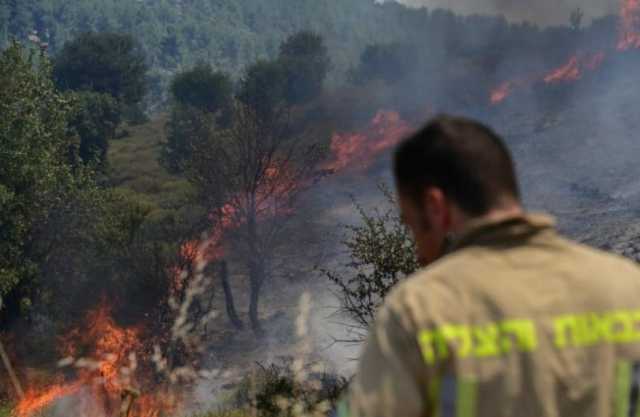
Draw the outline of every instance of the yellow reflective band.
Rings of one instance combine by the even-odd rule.
[[[422,352],[423,358],[428,364],[433,364],[438,360],[446,359],[454,352],[457,358],[478,357],[495,357],[514,351],[530,352],[535,350],[537,346],[537,337],[534,323],[530,320],[507,320],[502,322],[476,326],[462,325],[444,325],[434,330],[423,330],[418,335],[418,342]]]
[[[623,310],[600,313],[573,314],[560,316],[553,319],[553,325],[555,336],[554,342],[557,348],[576,347],[585,347],[603,343],[623,344],[636,342],[640,341],[640,332],[637,328],[640,321],[640,310]]]
[[[512,319],[498,322],[492,322],[478,325],[456,324],[444,324],[434,329],[420,331],[417,338],[425,363],[432,365],[438,361],[454,356],[459,359],[474,358],[487,358],[503,356],[513,352],[534,352],[539,344],[536,323],[529,319]],[[551,337],[554,345],[558,349],[587,347],[606,343],[613,344],[640,343],[640,310],[616,310],[607,312],[591,312],[576,314],[568,314],[552,317],[544,328],[551,328],[553,333]]]
[[[477,383],[475,379],[471,378],[459,378],[457,381],[456,408],[456,417],[475,417],[476,413],[477,391]]]
[[[615,407],[615,417],[629,417],[630,395],[630,390],[632,374],[632,367],[630,363],[626,361],[621,361],[616,364],[615,383],[615,391],[614,395]]]
[[[489,324],[484,326],[478,326],[473,329],[474,337],[476,344],[474,351],[474,356],[479,357],[488,357],[500,355],[499,330],[498,325],[494,323]]]

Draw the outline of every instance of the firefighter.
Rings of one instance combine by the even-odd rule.
[[[502,140],[491,129],[475,121],[441,115],[398,146],[394,161],[394,174],[402,219],[415,238],[418,258],[423,268],[399,284],[386,298],[372,326],[354,378],[346,396],[337,409],[340,417],[488,417],[555,417],[580,416],[617,417],[640,416],[638,377],[640,370],[640,270],[631,261],[572,242],[556,233],[553,218],[526,213],[521,203],[512,158]]]

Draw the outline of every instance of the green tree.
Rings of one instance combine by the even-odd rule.
[[[233,95],[233,85],[229,76],[222,72],[214,72],[210,65],[204,63],[200,63],[191,69],[177,74],[171,82],[170,90],[175,101],[184,106],[192,106],[204,111],[218,114],[218,123],[223,127],[227,126],[230,119]]]
[[[302,31],[292,35],[281,44],[279,58],[286,75],[286,99],[291,104],[298,104],[307,102],[315,98],[322,92],[324,83],[331,66],[327,48],[321,35],[308,31]]]
[[[199,142],[208,137],[214,128],[228,128],[232,117],[233,85],[229,76],[221,72],[214,72],[209,64],[199,63],[193,69],[177,74],[172,80],[170,90],[173,98],[170,117],[166,125],[167,141],[163,146],[160,161],[170,172],[175,173],[183,172],[185,164],[191,157],[194,147]]]
[[[101,166],[106,165],[109,141],[115,137],[116,130],[121,121],[121,112],[117,102],[111,95],[92,92],[80,92],[75,95],[77,99],[76,111],[70,122],[70,126],[78,135],[80,139],[79,152],[79,156],[83,162],[87,163],[94,162]]]
[[[194,150],[200,143],[208,139],[216,127],[216,118],[215,114],[209,112],[192,106],[175,103],[172,107],[170,117],[165,127],[167,140],[162,147],[160,158],[160,163],[168,170],[173,173],[183,173],[187,164],[192,158]]]
[[[123,104],[132,105],[139,103],[143,98],[147,89],[145,79],[147,68],[145,61],[145,56],[140,47],[131,35],[116,33],[93,33],[89,32],[80,35],[75,39],[65,44],[54,60],[54,75],[57,85],[64,90],[85,90],[109,94]]]
[[[286,105],[287,75],[283,67],[279,61],[267,61],[261,60],[250,66],[241,80],[238,95],[239,100],[254,111],[256,116],[265,122],[276,117],[281,111],[282,107]]]
[[[68,125],[73,109],[70,98],[57,91],[51,79],[49,63],[44,55],[29,51],[17,43],[12,43],[0,57],[0,294],[7,294],[13,291],[20,285],[37,277],[43,262],[55,245],[50,244],[55,236],[46,232],[63,207],[74,201],[89,199],[97,192],[90,178],[83,169],[72,169],[69,160],[69,150],[72,146],[72,140],[68,134]]]

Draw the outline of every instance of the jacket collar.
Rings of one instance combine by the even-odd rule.
[[[540,214],[523,214],[496,221],[496,220],[479,219],[470,222],[463,232],[453,237],[450,251],[454,251],[469,246],[480,245],[507,244],[514,241],[528,238],[544,230],[555,229],[556,224],[555,219],[549,216]]]

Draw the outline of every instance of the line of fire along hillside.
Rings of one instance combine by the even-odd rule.
[[[49,384],[40,387],[28,380],[24,392],[7,354],[0,348],[3,364],[13,376],[12,383],[21,398],[15,410],[16,417],[31,417],[62,399],[77,398],[69,411],[72,415],[91,417],[118,416],[155,417],[168,414],[180,407],[181,396],[159,389],[148,372],[150,365],[136,362],[151,362],[146,349],[149,342],[142,339],[144,333],[138,328],[120,327],[113,319],[110,306],[106,303],[98,306],[87,314],[84,326],[74,330],[63,338],[65,345],[62,350],[72,357],[81,350],[89,359],[67,359],[60,364],[75,366],[75,378],[68,382],[63,372],[55,376]],[[620,11],[620,31],[617,43],[608,49],[573,54],[563,65],[543,73],[520,77],[500,83],[490,94],[489,101],[494,105],[501,103],[516,91],[528,88],[535,83],[553,84],[575,82],[602,67],[610,55],[640,48],[640,2],[636,0],[622,0]],[[411,131],[411,127],[394,111],[380,111],[367,128],[360,132],[334,135],[331,141],[332,160],[319,168],[306,186],[316,184],[324,178],[348,169],[366,169],[378,155],[396,144]],[[581,322],[578,316],[557,321],[563,326],[556,339],[560,343],[573,344],[615,338],[631,337],[628,333],[616,334],[603,330],[599,334],[571,330]],[[220,249],[224,233],[239,224],[233,211],[229,210],[222,229],[211,233],[209,245],[193,241],[192,248],[205,248],[206,253],[195,254],[201,260],[211,260],[223,255]],[[439,353],[440,340],[448,334],[465,337],[466,329],[452,329],[422,336],[423,353],[430,358]],[[521,323],[520,332],[512,342],[515,346],[530,347],[536,337],[528,330],[530,326]],[[153,387],[153,394],[139,392],[139,386]],[[471,341],[468,352],[477,352],[478,346]],[[484,347],[490,351],[499,345],[490,343]],[[278,178],[278,173],[274,170],[274,178]]]
[[[101,304],[87,314],[84,326],[73,330],[62,338],[64,345],[61,349],[68,358],[60,364],[77,368],[75,379],[67,382],[62,374],[52,378],[55,382],[42,387],[29,384],[15,409],[16,417],[31,417],[64,398],[81,397],[82,401],[71,402],[71,412],[75,415],[89,417],[113,416],[117,411],[120,417],[155,417],[168,414],[180,408],[181,396],[163,390],[152,382],[153,378],[145,369],[150,368],[134,362],[147,362],[151,359],[145,356],[149,342],[142,339],[145,333],[139,328],[126,328],[118,325],[113,318],[111,307],[105,299]],[[331,140],[331,159],[326,163],[321,165],[309,181],[295,186],[304,187],[316,184],[324,178],[349,170],[366,170],[381,153],[395,145],[413,130],[395,111],[379,111],[366,128],[359,132],[334,134]],[[223,221],[219,223],[222,227],[211,232],[207,242],[192,241],[182,247],[183,255],[195,262],[211,262],[224,255],[221,245],[225,233],[241,224],[232,200],[223,211]],[[297,180],[278,170],[272,170],[270,176],[271,180],[290,181]],[[153,387],[153,394],[140,393],[139,386]],[[179,285],[180,270],[174,272],[175,285]],[[72,359],[80,352],[91,359]],[[265,206],[260,210],[265,213],[274,213]],[[265,198],[264,205],[268,205],[269,201]],[[284,184],[285,189],[291,185]]]
[[[494,105],[501,103],[516,91],[531,87],[536,83],[541,82],[548,84],[571,83],[582,79],[585,74],[597,71],[611,54],[624,52],[640,48],[640,0],[622,0],[620,11],[620,25],[618,41],[607,50],[584,52],[578,52],[571,56],[565,64],[541,74],[530,74],[502,82],[489,93],[489,102]]]

